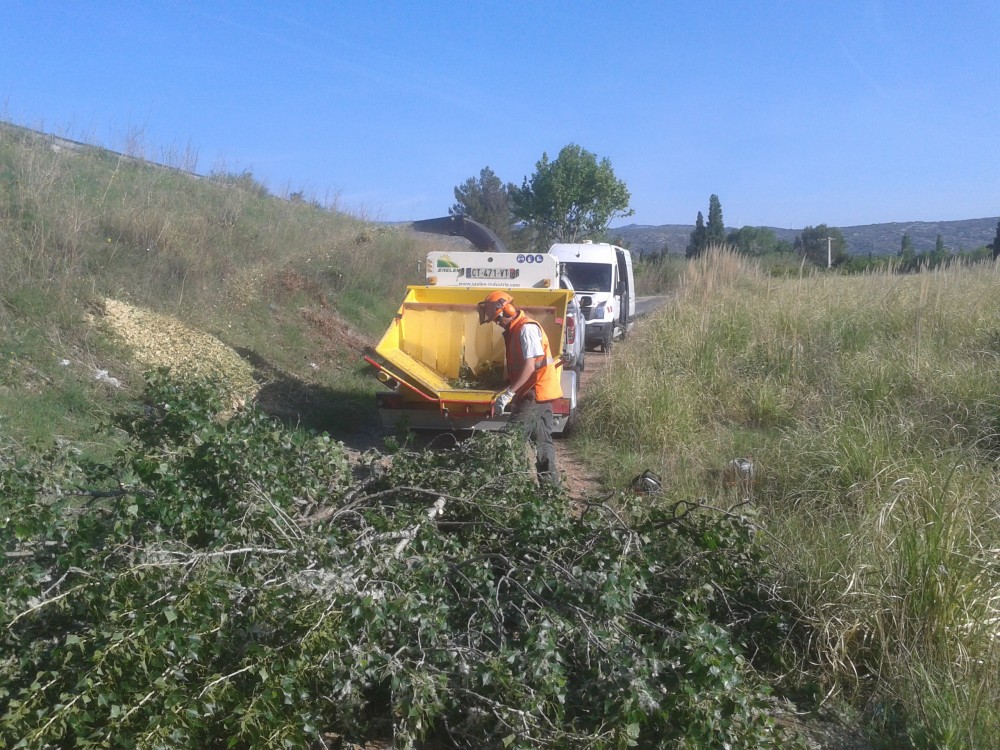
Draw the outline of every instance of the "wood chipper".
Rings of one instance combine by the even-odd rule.
[[[480,287],[426,285],[409,287],[403,301],[383,337],[375,348],[366,352],[365,359],[375,368],[376,376],[390,391],[376,395],[377,407],[385,425],[421,429],[460,430],[475,429],[500,429],[510,416],[495,412],[493,403],[497,392],[505,387],[503,338],[496,325],[480,325],[478,306],[489,290]],[[492,281],[513,296],[514,303],[542,326],[550,343],[553,357],[559,361],[562,351],[568,304],[574,292],[558,288],[508,288],[504,279],[498,277]],[[568,392],[564,385],[564,397],[553,404],[555,433],[565,432],[576,407],[576,372],[570,372],[572,384]]]

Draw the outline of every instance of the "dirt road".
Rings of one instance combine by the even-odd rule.
[[[574,499],[590,499],[601,496],[604,491],[596,473],[574,451],[569,440],[557,439],[556,444],[557,465],[565,485]],[[612,354],[598,351],[586,352],[586,367],[581,376],[579,397],[581,402],[585,400],[588,384],[605,369]]]

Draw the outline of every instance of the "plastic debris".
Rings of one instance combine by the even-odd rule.
[[[121,384],[118,379],[110,376],[107,370],[97,369],[95,372],[95,379],[113,386],[113,387],[120,388]]]

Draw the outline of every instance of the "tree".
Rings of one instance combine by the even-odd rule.
[[[721,207],[721,203],[717,195],[710,195],[708,218],[706,229],[707,241],[708,245],[722,245],[725,241],[725,230]]]
[[[470,177],[461,185],[454,188],[456,203],[448,210],[451,215],[464,215],[482,224],[492,230],[508,245],[511,239],[513,221],[511,211],[510,191],[514,188],[513,184],[504,184],[491,168],[487,166],[481,170],[478,178]]]
[[[730,232],[726,238],[726,243],[736,248],[737,252],[750,256],[760,256],[772,253],[786,253],[791,251],[791,244],[787,241],[779,240],[773,230],[767,227],[757,227],[745,226],[740,229]]]
[[[898,267],[900,271],[907,272],[911,272],[917,270],[921,265],[920,260],[916,255],[912,241],[908,234],[904,233],[901,240],[901,246],[898,255],[900,262]]]
[[[947,262],[949,254],[946,248],[941,234],[938,234],[936,238],[935,247],[934,251],[928,254],[927,261],[928,268],[938,268]]]
[[[912,240],[908,234],[904,233],[901,240],[901,245],[900,256],[905,257],[912,256],[914,253],[914,248]]]
[[[685,256],[688,259],[700,257],[707,245],[707,231],[701,211],[697,213],[695,228],[691,234],[689,243],[686,249]]]
[[[717,195],[711,194],[709,202],[708,222],[706,226],[702,212],[698,212],[695,227],[685,253],[687,258],[697,258],[711,245],[723,245],[726,239],[721,204]]]
[[[815,264],[825,268],[828,264],[828,253],[833,266],[838,266],[849,259],[849,255],[846,250],[846,242],[838,228],[830,228],[822,224],[815,227],[806,227],[796,238],[794,242],[794,250]]]
[[[632,215],[634,211],[628,207],[631,196],[624,182],[616,178],[609,160],[605,157],[599,161],[594,154],[575,144],[569,144],[562,149],[554,161],[549,160],[546,152],[536,164],[536,172],[529,178],[525,178],[521,187],[509,190],[514,218],[524,222],[534,231],[537,246],[546,246],[552,242],[574,242],[587,238],[603,237],[612,218]]]
[[[989,245],[987,247],[992,250],[992,256],[995,261],[1000,255],[1000,220],[998,220],[997,229],[996,235],[994,241]]]
[[[660,263],[668,257],[669,253],[669,245],[665,241],[660,248],[642,252],[639,256],[640,262],[649,265]],[[612,243],[621,246],[620,242],[616,241]]]

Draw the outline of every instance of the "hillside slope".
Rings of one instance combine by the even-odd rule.
[[[146,341],[106,335],[89,321],[112,299],[148,316],[161,316],[217,339],[251,365],[262,405],[288,423],[337,433],[366,427],[375,419],[371,396],[376,385],[364,366],[362,352],[383,330],[407,284],[416,282],[426,247],[421,237],[358,219],[313,202],[276,198],[248,172],[204,177],[0,123],[0,405],[1,438],[23,445],[50,441],[53,435],[86,440],[96,451],[107,412],[142,388],[142,372],[155,362],[135,356]],[[191,338],[177,334],[170,339],[178,348]]]

